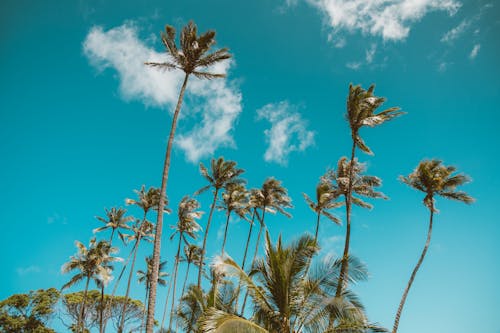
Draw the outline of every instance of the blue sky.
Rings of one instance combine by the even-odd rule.
[[[208,82],[191,80],[179,125],[168,190],[173,209],[182,197],[205,185],[198,171],[198,164],[219,156],[239,162],[251,187],[259,187],[268,175],[282,180],[294,202],[293,219],[273,215],[268,221],[274,239],[280,232],[287,240],[314,229],[315,218],[302,199],[302,191],[312,195],[319,176],[350,151],[350,135],[344,116],[348,84],[376,85],[376,94],[387,98],[386,106],[400,106],[407,115],[377,128],[363,129],[362,134],[376,156],[358,155],[370,174],[381,177],[390,200],[375,202],[373,211],[354,210],[352,252],[368,264],[371,280],[355,287],[366,306],[371,319],[391,328],[400,296],[425,241],[428,213],[421,202],[423,196],[397,181],[398,175],[410,173],[422,158],[439,158],[474,178],[464,189],[478,200],[473,206],[441,200],[430,250],[411,290],[400,325],[400,331],[437,333],[500,332],[495,315],[500,307],[498,282],[500,226],[495,214],[499,198],[494,189],[500,184],[494,174],[498,169],[500,117],[497,111],[500,88],[499,54],[500,12],[497,2],[481,1],[435,0],[368,1],[312,0],[262,1],[69,1],[4,1],[1,5],[0,150],[1,222],[4,227],[1,262],[0,298],[38,288],[59,287],[70,277],[61,275],[60,266],[75,252],[74,241],[88,242],[105,208],[122,205],[142,184],[158,187],[172,110],[177,97],[181,73],[163,73],[146,68],[142,62],[166,57],[158,35],[166,23],[179,29],[193,18],[201,31],[216,29],[218,47],[229,46],[234,59],[213,69],[227,73],[227,79]],[[340,253],[345,229],[323,221],[320,237],[324,252]],[[227,251],[239,259],[248,226],[242,222],[232,223]],[[218,232],[224,215],[217,213],[210,234],[210,254],[220,247]],[[174,245],[168,242],[166,230],[162,255],[172,262]],[[133,283],[132,296],[143,299],[143,287]],[[200,197],[204,211],[209,212],[209,193]],[[166,220],[167,225],[175,222],[174,214]],[[143,256],[152,249],[145,245]]]

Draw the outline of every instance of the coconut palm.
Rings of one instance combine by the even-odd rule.
[[[126,236],[129,242],[134,242],[133,249],[132,247],[133,254],[126,291],[122,314],[120,324],[118,328],[118,333],[122,333],[124,328],[125,320],[125,315],[128,302],[129,295],[131,283],[133,277],[135,264],[137,256],[138,249],[141,241],[151,241],[154,237],[153,231],[154,227],[152,223],[146,220],[141,220],[137,219],[134,226],[131,229],[134,233]]]
[[[225,191],[222,195],[222,201],[218,208],[226,211],[226,221],[221,253],[224,254],[224,250],[226,242],[227,236],[230,217],[232,212],[235,212],[237,216],[241,218],[246,220],[246,215],[248,212],[248,193],[243,185],[238,183],[230,183],[225,187]]]
[[[194,244],[186,244],[184,247],[184,255],[183,262],[184,260],[187,264],[186,272],[184,281],[182,289],[181,296],[183,296],[185,292],[186,285],[188,278],[191,264],[198,266],[200,265],[201,253],[201,248]]]
[[[303,193],[304,198],[309,206],[317,215],[317,219],[315,232],[315,236],[314,240],[317,241],[319,229],[321,215],[323,215],[336,224],[340,226],[340,219],[334,215],[327,211],[339,207],[344,204],[336,201],[339,197],[340,193],[333,188],[332,184],[324,179],[321,179],[316,188],[316,202],[313,201],[307,194]]]
[[[329,182],[334,192],[338,195],[343,195],[345,205],[347,205],[348,201],[363,208],[371,209],[372,205],[364,200],[360,197],[373,198],[377,198],[388,199],[383,193],[375,190],[376,187],[380,187],[382,183],[380,178],[373,176],[365,175],[366,168],[365,164],[359,163],[356,158],[351,162],[345,157],[341,157],[338,162],[336,170],[330,170],[322,177],[322,181]],[[343,257],[347,258],[349,254],[351,229],[350,216],[347,222]],[[344,275],[348,273],[348,262],[345,262],[342,266],[340,278],[336,295],[340,297],[342,288],[346,287]]]
[[[98,283],[106,285],[111,279],[111,272],[113,269],[112,262],[121,260],[121,258],[111,256],[118,251],[116,248],[111,247],[110,243],[106,241],[101,241],[97,242],[95,238],[91,238],[88,249],[82,242],[74,241],[78,251],[76,255],[70,257],[70,261],[64,264],[62,268],[62,273],[68,273],[75,270],[79,272],[70,279],[70,281],[63,285],[61,289],[63,290],[72,286],[81,281],[85,280],[85,286],[82,305],[76,327],[80,332],[84,330],[83,320],[85,312],[89,283],[92,279]],[[102,329],[102,319],[101,321],[101,331]],[[104,305],[101,302],[101,307]]]
[[[306,235],[287,246],[283,244],[280,236],[275,246],[272,246],[268,231],[266,234],[266,249],[265,258],[256,260],[254,268],[250,276],[243,270],[229,257],[218,257],[213,264],[216,270],[227,276],[239,278],[249,291],[254,303],[253,314],[250,320],[226,312],[222,310],[213,310],[207,311],[201,321],[202,332],[230,332],[229,327],[238,328],[244,332],[243,327],[251,330],[247,332],[274,332],[281,333],[304,332],[324,332],[328,330],[335,331],[329,327],[331,315],[335,316],[338,327],[348,322],[360,331],[361,327],[364,331],[372,326],[368,322],[356,297],[351,293],[345,294],[343,298],[337,298],[333,296],[335,291],[341,264],[341,260],[335,260],[329,257],[318,263],[308,274],[307,269],[308,264],[319,249],[312,236]],[[349,278],[353,281],[365,279],[367,274],[366,269],[363,264],[353,258],[349,258],[352,268]]]
[[[405,289],[399,306],[396,315],[392,333],[397,333],[400,318],[409,290],[423,261],[429,246],[431,238],[433,223],[433,215],[437,211],[435,207],[435,196],[441,196],[445,198],[471,204],[475,200],[465,192],[456,190],[457,187],[470,181],[469,177],[464,174],[456,174],[456,168],[452,166],[444,166],[440,160],[422,160],[415,170],[406,177],[400,175],[400,180],[411,187],[425,193],[423,201],[424,205],[429,209],[430,215],[429,226],[425,245],[421,255],[412,273],[408,283]]]
[[[346,117],[350,126],[352,142],[350,164],[351,165],[355,164],[355,151],[357,146],[362,151],[373,156],[373,153],[360,136],[359,131],[363,126],[374,127],[379,125],[403,114],[398,107],[392,107],[378,113],[374,112],[385,102],[385,98],[376,96],[373,94],[375,86],[371,85],[368,90],[364,90],[361,86],[353,86],[352,83],[349,87],[349,94],[347,100],[347,108]],[[345,197],[346,213],[346,227],[350,236],[352,192],[354,171],[352,167],[349,171],[347,181],[347,192]],[[344,252],[344,261],[341,272],[340,279],[343,280],[348,270],[348,262],[347,260],[349,248],[347,237]],[[336,295],[340,296],[343,287],[343,283],[339,283]]]
[[[146,271],[140,270],[137,271],[138,283],[144,283],[146,288],[145,299],[144,304],[147,304],[147,300],[149,293],[151,274],[152,276],[152,257],[150,256],[145,258],[146,264]],[[166,268],[167,261],[162,261],[164,262],[160,262],[160,265],[158,279],[158,284],[165,287],[167,283],[165,279],[169,274],[163,270]],[[143,329],[146,311],[144,307],[144,311],[143,318],[141,323],[141,327]]]
[[[169,61],[161,63],[147,62],[146,65],[158,68],[162,70],[181,70],[185,73],[184,78],[173,117],[167,145],[166,153],[162,176],[162,181],[160,195],[160,206],[164,205],[166,201],[166,194],[173,141],[177,124],[177,120],[181,107],[188,80],[191,74],[201,79],[208,79],[221,78],[225,76],[224,74],[212,73],[202,70],[206,68],[231,57],[226,48],[222,48],[211,53],[208,52],[215,43],[215,31],[210,30],[198,37],[196,25],[191,21],[183,29],[181,33],[180,40],[181,50],[176,46],[175,37],[176,33],[174,27],[167,25],[165,28],[165,32],[161,34],[161,39],[169,56]],[[156,296],[156,281],[158,273],[159,262],[163,221],[163,215],[160,211],[157,218],[154,249],[153,256],[153,276],[148,305],[147,333],[153,333]]]
[[[124,234],[119,229],[123,229],[127,230],[130,229],[128,223],[134,219],[130,216],[125,216],[127,211],[122,208],[116,208],[114,207],[109,210],[105,209],[106,216],[105,218],[97,216],[96,218],[100,221],[105,224],[104,226],[94,229],[93,233],[101,232],[111,228],[111,233],[109,241],[111,245],[115,231],[117,231],[120,238],[124,242]]]
[[[180,259],[181,246],[183,242],[189,245],[186,235],[194,239],[197,237],[196,233],[202,229],[196,221],[202,217],[203,212],[199,211],[200,203],[195,199],[186,196],[184,196],[179,204],[178,211],[178,221],[176,225],[171,227],[175,230],[169,239],[173,239],[178,233],[179,237],[177,251],[174,264],[173,278],[172,301],[168,331],[171,331],[172,327],[172,321],[174,314],[176,289],[178,266]],[[164,305],[167,309],[167,304]],[[161,326],[163,328],[163,321]]]
[[[233,161],[225,161],[223,157],[219,157],[218,159],[212,159],[211,164],[210,171],[200,162],[200,172],[205,179],[210,183],[196,192],[197,195],[202,193],[213,187],[214,195],[210,210],[204,235],[200,261],[203,265],[206,248],[206,243],[214,210],[218,197],[219,191],[223,188],[229,186],[229,184],[244,184],[245,181],[238,177],[245,171],[242,169],[238,169],[236,166],[237,163]],[[198,275],[198,287],[201,288],[202,267],[201,266]]]
[[[278,212],[289,218],[292,216],[284,209],[293,207],[291,204],[291,200],[286,189],[282,186],[280,181],[279,181],[271,177],[265,180],[261,189],[253,190],[250,197],[250,205],[261,210],[261,216],[256,209],[255,213],[260,224],[260,226],[256,242],[254,254],[252,261],[252,269],[257,257],[262,231],[266,228],[265,221],[266,212],[274,214]],[[243,300],[243,303],[241,312],[243,315],[248,295],[248,290]]]

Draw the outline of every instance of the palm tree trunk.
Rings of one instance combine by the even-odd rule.
[[[162,181],[160,193],[159,203],[155,233],[151,280],[151,285],[149,295],[146,328],[146,333],[153,333],[154,327],[155,304],[156,300],[157,286],[159,271],[160,256],[163,219],[163,208],[166,202],[166,191],[167,187],[170,164],[172,147],[177,123],[177,119],[179,114],[188,80],[189,74],[186,73],[180,92],[178,100],[172,121],[167,147],[162,177]]]
[[[170,275],[169,288],[168,286],[167,294],[166,296],[164,309],[161,323],[160,328],[161,329],[163,329],[166,316],[168,309],[169,300],[170,292],[172,288],[173,277],[174,276]]]
[[[77,325],[77,329],[82,331],[83,333],[84,321],[84,314],[86,305],[88,289],[89,284],[90,280],[90,276],[87,276],[87,278],[84,293],[83,297],[82,306],[80,313],[80,314]]]
[[[346,212],[346,232],[345,243],[342,261],[336,293],[335,297],[340,297],[342,293],[343,285],[346,284],[348,271],[348,261],[350,241],[351,215],[351,209],[353,177],[353,173],[355,154],[355,149],[356,145],[354,139],[356,134],[352,133],[353,141],[351,152],[351,158],[349,170],[349,179],[347,193],[345,196]]]
[[[266,207],[264,206],[263,208],[262,219],[260,222],[260,226],[258,235],[257,239],[256,244],[254,255],[252,262],[252,266],[251,267],[253,268],[255,260],[256,260],[258,254],[258,250],[261,236],[262,232],[263,229],[265,224],[264,223]],[[246,303],[248,296],[248,290],[247,290],[245,295],[242,307],[241,314],[243,316]]]
[[[168,332],[171,332],[172,323],[173,315],[174,317],[175,300],[176,288],[177,276],[178,266],[180,254],[181,245],[182,237],[182,232],[180,232],[179,235],[179,239],[177,252],[174,267],[173,281],[172,302],[170,315],[169,322],[169,327]]]
[[[399,322],[402,312],[409,290],[411,287],[415,277],[423,261],[429,246],[431,238],[433,222],[434,205],[432,203],[430,211],[430,220],[428,232],[426,242],[424,248],[420,257],[412,273],[406,288],[404,292],[399,306],[396,315],[393,329],[391,333],[396,333],[398,329]]]
[[[185,280],[183,284],[181,298],[184,295],[185,291],[186,283],[187,281],[190,268],[190,266],[191,262],[188,261],[187,269],[186,271]]]
[[[211,207],[209,215],[205,232],[204,237],[203,244],[201,252],[200,265],[200,270],[199,270],[197,286],[201,289],[201,281],[202,271],[206,247],[206,243],[213,214],[213,213],[218,195],[219,190],[220,189],[216,188],[214,194],[214,198]]]
[[[101,289],[101,295],[100,306],[99,325],[100,333],[104,333],[103,317],[104,307],[104,284],[102,284]]]
[[[144,308],[141,321],[140,332],[142,332],[144,327],[145,320],[146,314],[146,306],[148,298],[149,288],[149,284],[146,280],[146,291],[144,303]]]
[[[252,218],[248,234],[243,258],[241,267],[243,271],[244,270],[247,254],[250,241],[254,222],[255,216],[255,208],[252,215]],[[238,286],[236,291],[236,295],[239,295],[240,290],[241,286],[241,280],[238,281]],[[239,297],[236,297],[235,302],[234,308],[235,308],[237,312]]]
[[[317,214],[317,220],[315,234],[315,239],[314,237],[315,243],[317,243],[318,235],[319,231],[320,219],[321,215],[321,211],[320,210]]]
[[[122,314],[120,322],[120,325],[118,329],[118,333],[122,333],[124,328],[125,316],[128,301],[131,282],[133,276],[135,263],[139,244],[141,239],[140,233],[134,245],[134,253],[132,262],[129,275],[127,286],[124,303],[123,305]]]
[[[228,211],[224,235],[222,246],[222,250],[221,251],[223,257],[224,255],[224,250],[226,242],[227,235],[229,222],[230,218],[230,211]]]

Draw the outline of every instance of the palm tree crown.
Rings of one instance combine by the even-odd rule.
[[[108,229],[112,230],[110,241],[112,240],[115,231],[118,230],[118,234],[120,238],[124,241],[124,234],[118,229],[130,229],[128,222],[132,221],[133,217],[129,216],[125,216],[127,211],[122,208],[116,208],[114,207],[109,210],[105,208],[106,218],[100,217],[96,217],[97,219],[105,224],[104,226],[94,229],[93,232],[94,233],[100,232]]]
[[[373,92],[375,87],[374,85],[371,85],[368,90],[364,90],[360,85],[354,86],[351,84],[349,87],[349,94],[347,102],[347,112],[346,117],[350,125],[352,138],[356,146],[366,153],[371,155],[374,154],[359,135],[359,129],[364,126],[374,127],[405,113],[400,111],[398,107],[389,108],[376,114],[375,111],[385,102],[385,98],[374,96]]]
[[[446,198],[463,202],[467,204],[473,203],[474,199],[466,193],[462,191],[456,191],[456,187],[464,184],[470,181],[469,177],[463,174],[455,174],[456,170],[455,166],[446,166],[442,165],[442,161],[434,159],[435,160],[427,160],[420,162],[416,169],[406,177],[404,176],[400,176],[400,180],[406,184],[426,194],[423,200],[424,205],[430,209],[435,210],[434,205],[434,196],[439,195]]]

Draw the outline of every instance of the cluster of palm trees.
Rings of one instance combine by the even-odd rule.
[[[368,277],[366,267],[350,253],[352,214],[353,207],[372,208],[367,199],[388,198],[376,189],[383,183],[378,177],[366,175],[366,166],[357,159],[357,150],[372,155],[360,132],[363,127],[376,127],[403,114],[396,106],[378,112],[385,99],[374,95],[374,87],[349,86],[346,117],[348,121],[352,140],[350,157],[340,157],[335,168],[320,176],[313,199],[304,193],[305,202],[315,214],[314,236],[306,234],[286,246],[279,235],[274,245],[266,225],[266,213],[279,213],[290,219],[291,200],[282,182],[272,177],[267,178],[260,188],[247,189],[247,183],[242,177],[244,171],[234,162],[221,157],[212,159],[209,168],[200,162],[200,173],[208,183],[191,196],[187,195],[178,203],[177,216],[170,239],[177,242],[165,252],[174,254],[171,274],[164,273],[167,263],[160,260],[164,213],[171,212],[167,207],[167,187],[176,125],[190,75],[203,79],[217,79],[225,75],[206,70],[217,63],[230,58],[227,48],[210,51],[215,42],[215,31],[198,35],[196,24],[190,22],[180,33],[180,47],[176,47],[176,30],[168,25],[161,37],[170,59],[163,63],[145,63],[149,66],[167,70],[182,70],[185,74],[174,113],[166,151],[161,187],[137,190],[138,200],[127,199],[125,203],[141,208],[142,218],[132,218],[122,207],[106,210],[106,218],[97,218],[105,224],[93,232],[112,230],[108,241],[92,239],[88,248],[77,241],[78,252],[63,268],[63,272],[78,271],[63,289],[85,281],[84,298],[76,328],[79,333],[84,331],[85,296],[92,280],[101,289],[102,301],[113,270],[112,263],[121,260],[114,256],[117,250],[112,245],[115,234],[132,247],[115,282],[112,294],[114,295],[125,271],[129,269],[125,299],[129,298],[131,282],[135,273],[146,288],[142,329],[149,333],[154,331],[158,284],[168,287],[160,329],[164,332],[259,332],[383,332],[387,330],[368,320],[362,304],[349,286]],[[402,182],[425,193],[424,204],[430,211],[430,225],[425,247],[405,290],[395,320],[393,333],[397,332],[400,317],[410,288],[427,251],[431,235],[436,195],[470,204],[474,199],[456,188],[468,181],[468,176],[457,174],[454,167],[444,166],[440,160],[424,160],[408,177],[401,177]],[[342,258],[325,257],[316,261],[320,250],[318,236],[322,216],[340,226],[342,221],[332,210],[345,209],[345,243]],[[248,223],[248,232],[241,263],[236,262],[225,249],[232,215]],[[215,209],[225,211],[225,228],[219,255],[211,262],[207,262],[207,241]],[[153,242],[153,254],[146,259],[146,270],[134,271],[140,243]],[[206,223],[201,227],[200,222],[204,214],[197,196],[211,189],[213,194]],[[187,264],[180,294],[177,289],[180,262]],[[197,279],[189,284],[191,266],[198,267]],[[124,332],[124,314],[128,304],[124,301],[119,332]],[[263,235],[265,239],[264,256],[259,256]],[[252,236],[256,233],[252,259],[247,260],[251,255]],[[195,243],[203,229],[203,240],[200,247]],[[106,331],[101,312],[100,333]],[[156,224],[147,219],[156,211]],[[107,307],[104,301],[100,311]]]

